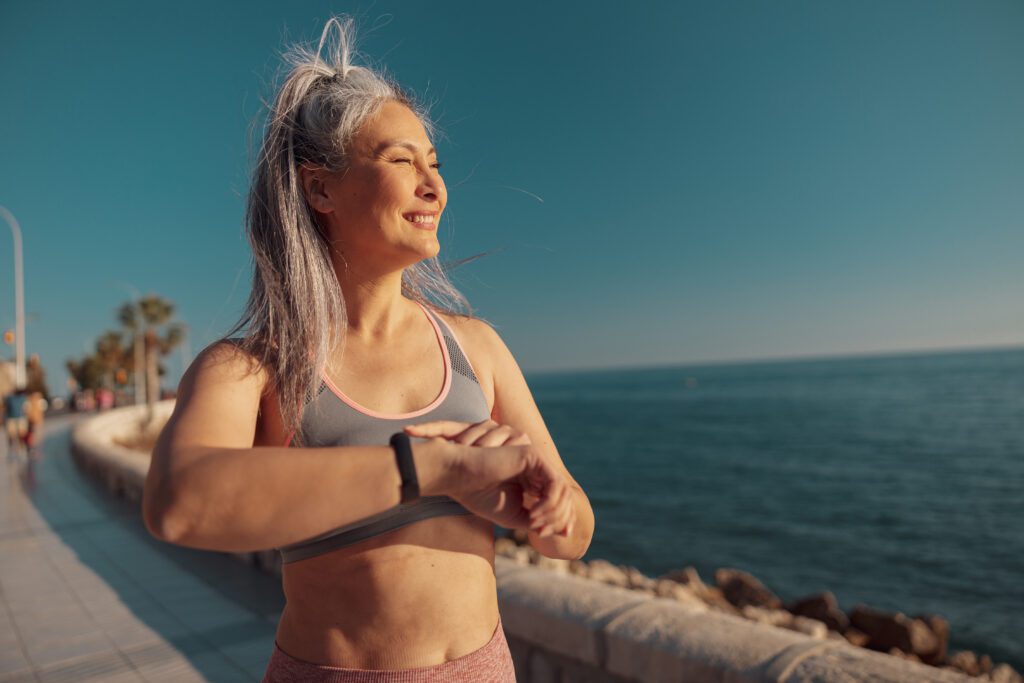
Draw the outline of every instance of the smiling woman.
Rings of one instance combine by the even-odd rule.
[[[498,611],[494,566],[494,525],[526,530],[533,547],[548,557],[580,558],[591,542],[595,520],[587,497],[564,466],[515,359],[490,325],[458,310],[469,307],[439,266],[437,229],[448,201],[428,118],[398,86],[350,60],[351,24],[333,18],[315,50],[296,49],[270,114],[248,202],[247,223],[256,267],[246,314],[228,336],[203,351],[182,378],[175,409],[154,450],[142,504],[148,529],[160,539],[193,547],[239,552],[274,547],[281,551],[286,602],[264,681],[515,681]]]

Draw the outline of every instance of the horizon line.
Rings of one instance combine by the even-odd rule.
[[[875,359],[909,356],[947,355],[988,352],[1024,351],[1024,342],[1012,344],[1004,344],[981,346],[966,346],[845,352],[787,356],[771,356],[748,358],[700,360],[634,365],[610,366],[588,366],[566,369],[529,370],[523,373],[529,375],[547,375],[646,370],[695,368],[792,363],[833,361],[840,360]]]

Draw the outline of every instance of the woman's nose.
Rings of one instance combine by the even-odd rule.
[[[420,181],[417,192],[418,196],[429,201],[436,201],[443,192],[443,183],[436,172],[429,172],[421,175]]]

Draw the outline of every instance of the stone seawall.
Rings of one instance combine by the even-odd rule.
[[[499,607],[520,683],[710,682],[727,683],[901,681],[965,683],[979,679],[853,646],[845,641],[829,639],[764,624],[690,603],[618,587],[587,578],[549,570],[498,555],[495,561]],[[139,502],[149,462],[147,455],[119,446],[144,419],[145,408],[132,407],[110,411],[79,422],[73,429],[72,448],[76,461],[118,495]],[[238,559],[266,571],[281,573],[277,551],[234,554]],[[171,400],[157,405],[156,418],[166,417],[174,407]]]

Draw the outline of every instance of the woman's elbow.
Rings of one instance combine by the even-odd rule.
[[[163,541],[174,544],[181,544],[182,540],[188,536],[188,524],[184,515],[179,511],[180,506],[176,506],[171,503],[173,497],[166,487],[159,484],[151,471],[147,477],[144,488],[141,506],[144,524],[148,532],[156,538]]]

